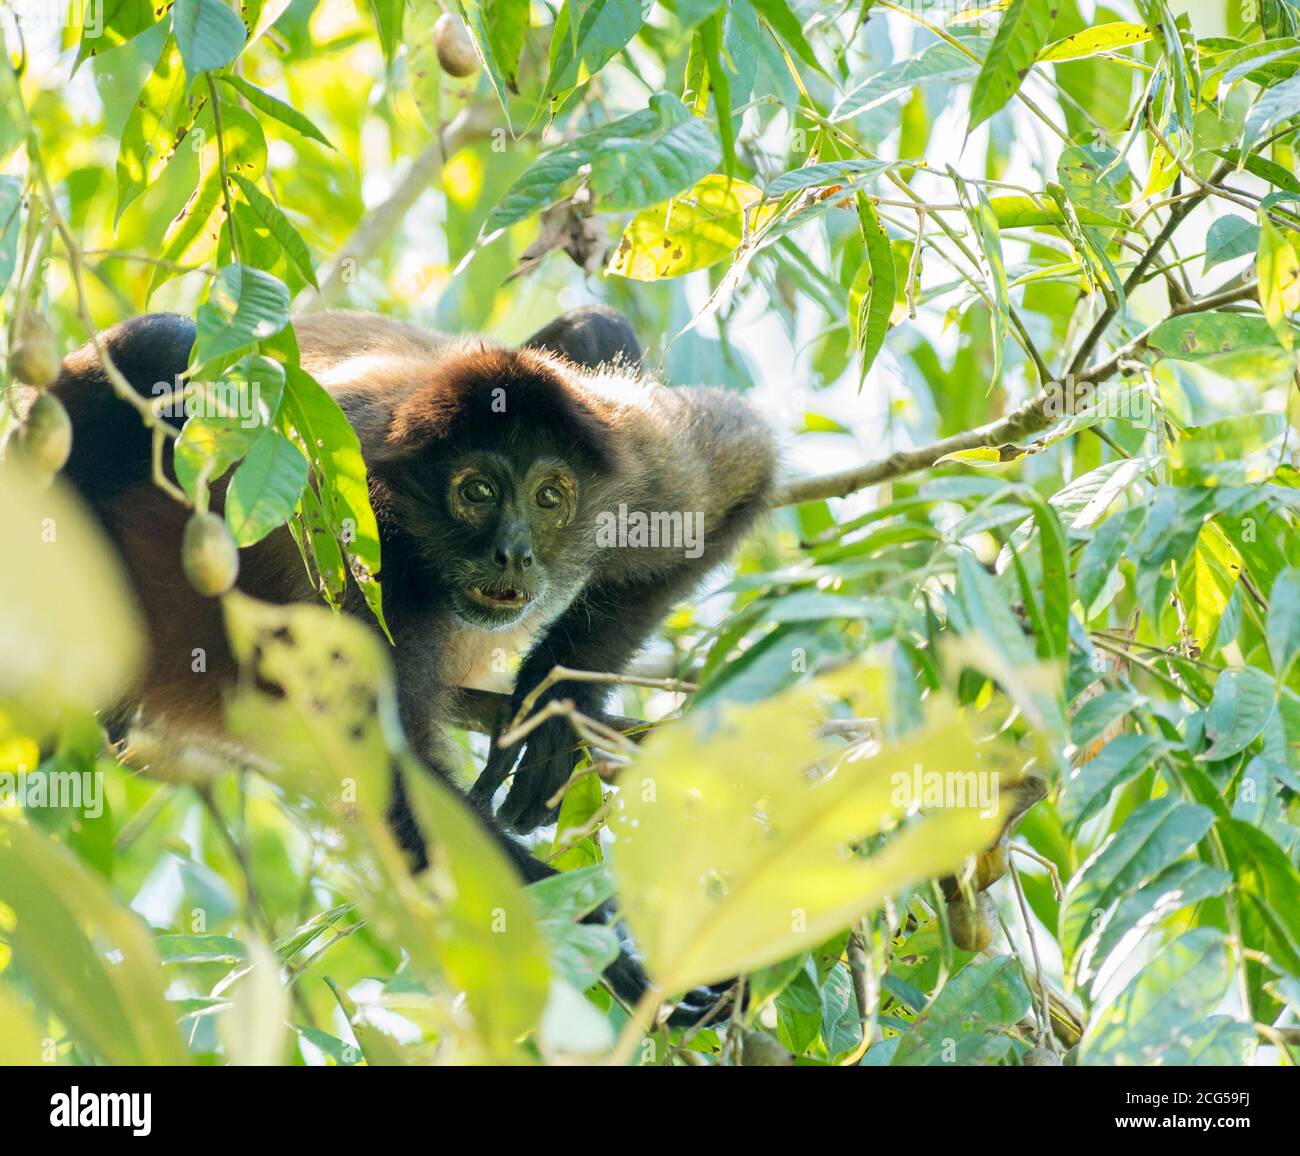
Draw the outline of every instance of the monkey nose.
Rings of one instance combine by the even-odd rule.
[[[495,554],[495,560],[502,569],[508,569],[513,566],[522,569],[530,568],[533,563],[533,555],[530,544],[522,542],[497,547]]]

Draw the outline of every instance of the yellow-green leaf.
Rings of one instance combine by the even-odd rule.
[[[42,490],[15,467],[0,473],[0,542],[4,543],[5,559],[0,571],[0,703],[15,710],[31,737],[40,739],[52,730],[66,710],[85,711],[108,705],[130,684],[143,654],[137,613],[119,562],[95,523],[61,485]]]
[[[185,1065],[189,1060],[164,993],[162,967],[145,924],[132,910],[118,904],[102,881],[76,859],[5,808],[0,808],[0,905],[12,910],[12,927],[5,931],[17,965],[47,1007],[58,1016],[78,1044],[113,1064]]]
[[[1038,63],[1061,62],[1084,59],[1101,53],[1112,52],[1150,41],[1152,37],[1150,31],[1145,25],[1118,21],[1090,27],[1057,41],[1047,47],[1037,58]]]
[[[1260,213],[1260,235],[1257,262],[1259,297],[1270,326],[1284,348],[1290,351],[1294,346],[1294,338],[1288,316],[1300,308],[1300,258],[1292,238],[1272,223],[1267,212]]]
[[[848,758],[818,731],[830,702],[850,699],[862,713],[878,713],[885,698],[878,673],[857,665],[796,686],[761,705],[728,708],[710,727],[697,718],[656,731],[621,779],[620,806],[610,825],[617,838],[610,855],[627,918],[654,980],[670,993],[777,962],[815,945],[911,883],[955,870],[964,858],[992,842],[1000,829],[1000,808],[938,807],[898,826],[908,809],[914,770],[995,774],[1007,771],[997,744],[976,744],[965,719],[951,702],[933,703],[921,730],[869,757]],[[868,858],[847,854],[845,844],[891,829],[886,845]]]
[[[761,191],[751,184],[715,174],[705,177],[688,190],[662,205],[642,210],[629,223],[609,263],[608,272],[636,280],[649,281],[675,277],[716,264],[738,250],[745,235],[746,214],[763,199]],[[753,211],[750,228],[756,228],[772,211],[769,206]]]
[[[1243,564],[1240,554],[1216,524],[1208,521],[1202,528],[1188,562],[1180,568],[1177,578],[1179,597],[1186,614],[1186,630],[1191,639],[1202,649],[1206,648],[1226,610],[1228,602],[1236,586]]]

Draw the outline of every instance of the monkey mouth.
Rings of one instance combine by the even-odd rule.
[[[478,584],[466,586],[464,591],[467,598],[478,606],[493,610],[520,610],[532,600],[532,595],[521,588],[503,584]]]

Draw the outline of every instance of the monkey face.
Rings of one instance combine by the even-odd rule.
[[[439,535],[442,549],[450,555],[442,567],[453,612],[469,624],[485,629],[504,629],[573,590],[574,580],[586,569],[578,564],[579,542],[574,527],[578,513],[580,484],[576,471],[562,459],[547,454],[527,460],[495,451],[457,454],[446,469],[442,507],[446,513],[446,524]]]

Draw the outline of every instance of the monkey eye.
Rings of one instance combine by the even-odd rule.
[[[478,504],[490,503],[496,499],[496,493],[494,487],[488,482],[480,478],[474,478],[464,482],[461,487],[461,494],[467,502]]]
[[[562,501],[562,496],[558,488],[552,485],[544,485],[536,491],[535,500],[538,506],[545,509],[553,509],[559,507]]]

